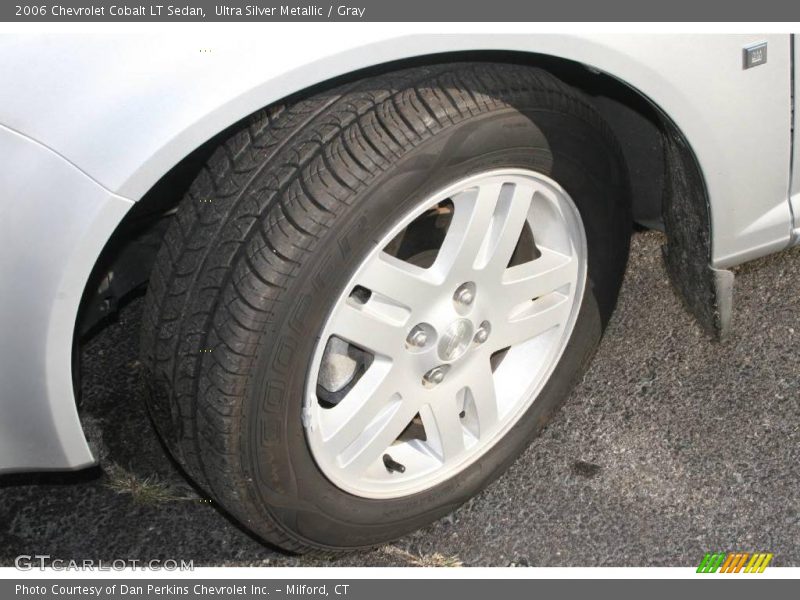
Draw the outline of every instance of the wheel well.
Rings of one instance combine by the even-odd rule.
[[[707,266],[710,260],[710,230],[707,199],[703,178],[688,142],[667,116],[645,96],[618,79],[570,60],[549,56],[516,52],[491,52],[482,51],[439,54],[383,64],[335,78],[292,95],[288,100],[309,95],[369,76],[406,68],[453,62],[497,62],[528,65],[546,69],[565,82],[581,90],[590,98],[620,141],[628,169],[632,194],[634,220],[643,227],[667,230],[670,246],[674,235],[676,245],[691,242],[703,248],[702,265]],[[83,295],[76,327],[75,343],[89,335],[114,314],[119,303],[145,287],[163,235],[179,202],[202,166],[220,142],[237,125],[232,125],[198,147],[165,174],[134,206],[112,236],[98,259]],[[670,189],[692,196],[693,206],[687,200],[675,204],[670,196]],[[684,298],[701,297],[692,289],[701,287],[695,282],[684,286]],[[675,215],[672,206],[680,204],[680,211],[693,210],[690,219]]]

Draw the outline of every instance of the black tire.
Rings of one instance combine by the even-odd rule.
[[[540,69],[499,64],[451,64],[382,75],[255,114],[239,124],[214,153],[187,193],[165,238],[150,281],[144,318],[142,350],[151,414],[169,449],[194,480],[243,524],[265,540],[291,551],[355,549],[391,540],[450,512],[501,474],[547,422],[588,364],[615,303],[627,258],[630,222],[627,179],[618,146],[606,125],[581,94]],[[539,398],[504,439],[459,475],[426,492],[399,499],[373,500],[353,496],[332,485],[317,468],[308,448],[300,419],[306,369],[330,306],[360,260],[399,215],[437,189],[471,173],[504,166],[537,170],[561,184],[579,208],[587,234],[589,286],[569,346]]]

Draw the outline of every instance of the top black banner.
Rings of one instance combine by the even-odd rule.
[[[179,0],[173,4],[164,1],[90,0],[35,1],[21,0],[0,5],[0,21],[13,22],[320,22],[328,21],[405,22],[724,22],[777,22],[800,21],[800,3],[796,0],[643,0],[560,0],[556,2],[540,0],[395,0],[349,0],[345,2],[334,2],[239,0]]]

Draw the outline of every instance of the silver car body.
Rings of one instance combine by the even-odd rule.
[[[82,468],[95,462],[84,435],[75,404],[71,367],[76,315],[88,276],[102,248],[131,206],[179,161],[204,142],[253,111],[333,77],[397,60],[460,51],[500,50],[550,55],[573,60],[619,79],[651,101],[673,121],[689,143],[700,165],[710,199],[713,268],[725,269],[790,246],[800,234],[800,173],[792,158],[792,92],[795,49],[790,35],[549,35],[514,33],[459,33],[394,36],[382,29],[343,25],[325,28],[281,26],[258,34],[0,35],[0,239],[3,251],[0,256],[0,471]],[[761,42],[768,43],[768,63],[743,70],[742,48]]]

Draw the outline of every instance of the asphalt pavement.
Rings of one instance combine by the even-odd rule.
[[[502,478],[453,514],[428,527],[381,548],[329,559],[288,556],[255,540],[191,488],[165,454],[147,418],[141,396],[137,343],[141,298],[126,305],[115,322],[93,337],[83,349],[82,420],[101,459],[101,467],[79,473],[0,476],[0,565],[10,566],[18,554],[44,554],[67,560],[164,559],[193,560],[196,566],[338,565],[345,566],[465,565],[471,566],[695,566],[708,551],[760,551],[774,553],[773,565],[800,567],[800,247],[747,265],[737,270],[733,336],[719,344],[704,336],[668,283],[660,255],[661,234],[637,233],[619,305],[591,368],[555,419]]]

